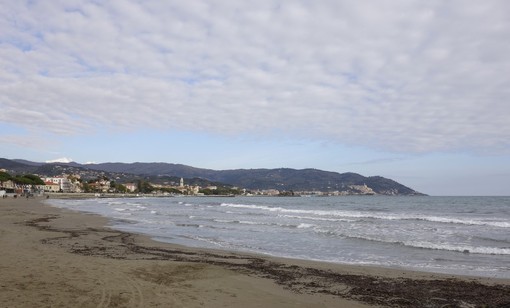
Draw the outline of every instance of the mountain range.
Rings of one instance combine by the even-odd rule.
[[[136,178],[142,178],[158,182],[170,178],[181,178],[199,180],[214,183],[221,183],[251,190],[257,190],[276,189],[282,191],[303,191],[312,192],[316,191],[327,192],[339,191],[348,194],[412,195],[424,195],[393,180],[379,176],[364,176],[353,172],[342,173],[326,171],[315,169],[294,169],[288,168],[266,169],[249,169],[217,170],[198,168],[180,164],[164,163],[116,163],[80,164],[75,162],[63,163],[41,163],[18,159],[12,160],[0,158],[0,168],[16,173],[31,173],[48,175],[66,173],[75,173],[88,174],[92,177],[102,174],[116,179],[120,182],[132,180]]]

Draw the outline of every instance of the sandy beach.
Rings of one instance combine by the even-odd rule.
[[[445,275],[381,268],[352,266],[285,259],[212,250],[196,249],[156,242],[144,236],[117,231],[104,227],[109,222],[103,217],[54,208],[43,203],[41,199],[0,199],[0,302],[2,307],[365,307],[369,306],[398,307],[510,307],[510,281],[484,278]]]

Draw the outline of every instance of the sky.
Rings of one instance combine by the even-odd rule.
[[[510,195],[510,1],[442,0],[420,1],[415,0],[221,1],[82,0],[22,1],[0,0],[0,158],[44,161],[65,158],[78,162],[169,162],[214,169],[261,168],[310,168],[388,177],[421,192],[433,195]]]

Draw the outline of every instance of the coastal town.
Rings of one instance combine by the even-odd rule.
[[[84,180],[79,174],[64,174],[56,176],[49,176],[34,174],[20,175],[12,176],[4,169],[0,169],[0,194],[4,196],[27,196],[60,193],[75,193],[77,194],[90,193],[100,196],[106,194],[132,194],[137,195],[142,194],[163,195],[213,195],[221,192],[229,195],[240,194],[246,194],[246,190],[241,190],[235,187],[229,188],[225,188],[211,185],[203,187],[196,185],[185,184],[184,179],[180,178],[179,183],[171,182],[163,184],[151,183],[140,179],[134,182],[118,183],[114,180],[110,179],[105,176],[100,176],[95,179]]]
[[[127,182],[118,182],[119,178],[111,179],[104,175],[98,175],[92,179],[84,177],[79,173],[51,176],[40,174],[11,175],[6,169],[0,169],[0,196],[26,196],[64,194],[91,194],[95,196],[138,196],[143,195],[166,196],[184,195],[189,196],[233,196],[237,195],[252,196],[334,196],[351,194],[366,195],[375,195],[374,191],[366,185],[349,185],[350,193],[341,192],[301,191],[286,191],[275,189],[250,190],[228,185],[211,184],[199,185],[188,183],[182,177],[178,180],[159,183],[151,182],[143,179]]]
[[[361,195],[403,195],[414,196],[422,194],[393,180],[379,176],[365,176],[351,172],[340,173],[315,169],[293,169],[289,168],[214,170],[169,163],[112,163],[94,164],[35,162],[20,159],[14,160],[0,158],[0,190],[5,195],[25,195],[50,194],[70,195],[76,197],[80,194],[107,196],[135,196],[140,195],[173,196],[181,195],[192,196],[334,196]]]

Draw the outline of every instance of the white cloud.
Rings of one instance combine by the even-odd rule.
[[[154,2],[150,1],[119,1],[100,3],[93,1],[73,1],[29,2],[11,1],[0,5],[0,121],[20,125],[31,131],[44,130],[58,135],[81,134],[103,127],[113,127],[119,130],[146,127],[206,131],[221,134],[268,134],[277,131],[303,138],[319,138],[395,151],[425,152],[464,149],[507,150],[510,145],[510,127],[508,123],[510,88],[510,6],[506,1],[332,1],[296,2],[257,1],[252,3],[233,1]]]
[[[22,148],[27,149],[31,149],[44,150],[56,144],[51,140],[43,139],[40,135],[36,133],[32,134],[6,134],[0,133],[0,144],[5,147],[4,151],[9,148],[4,145],[8,145]]]

